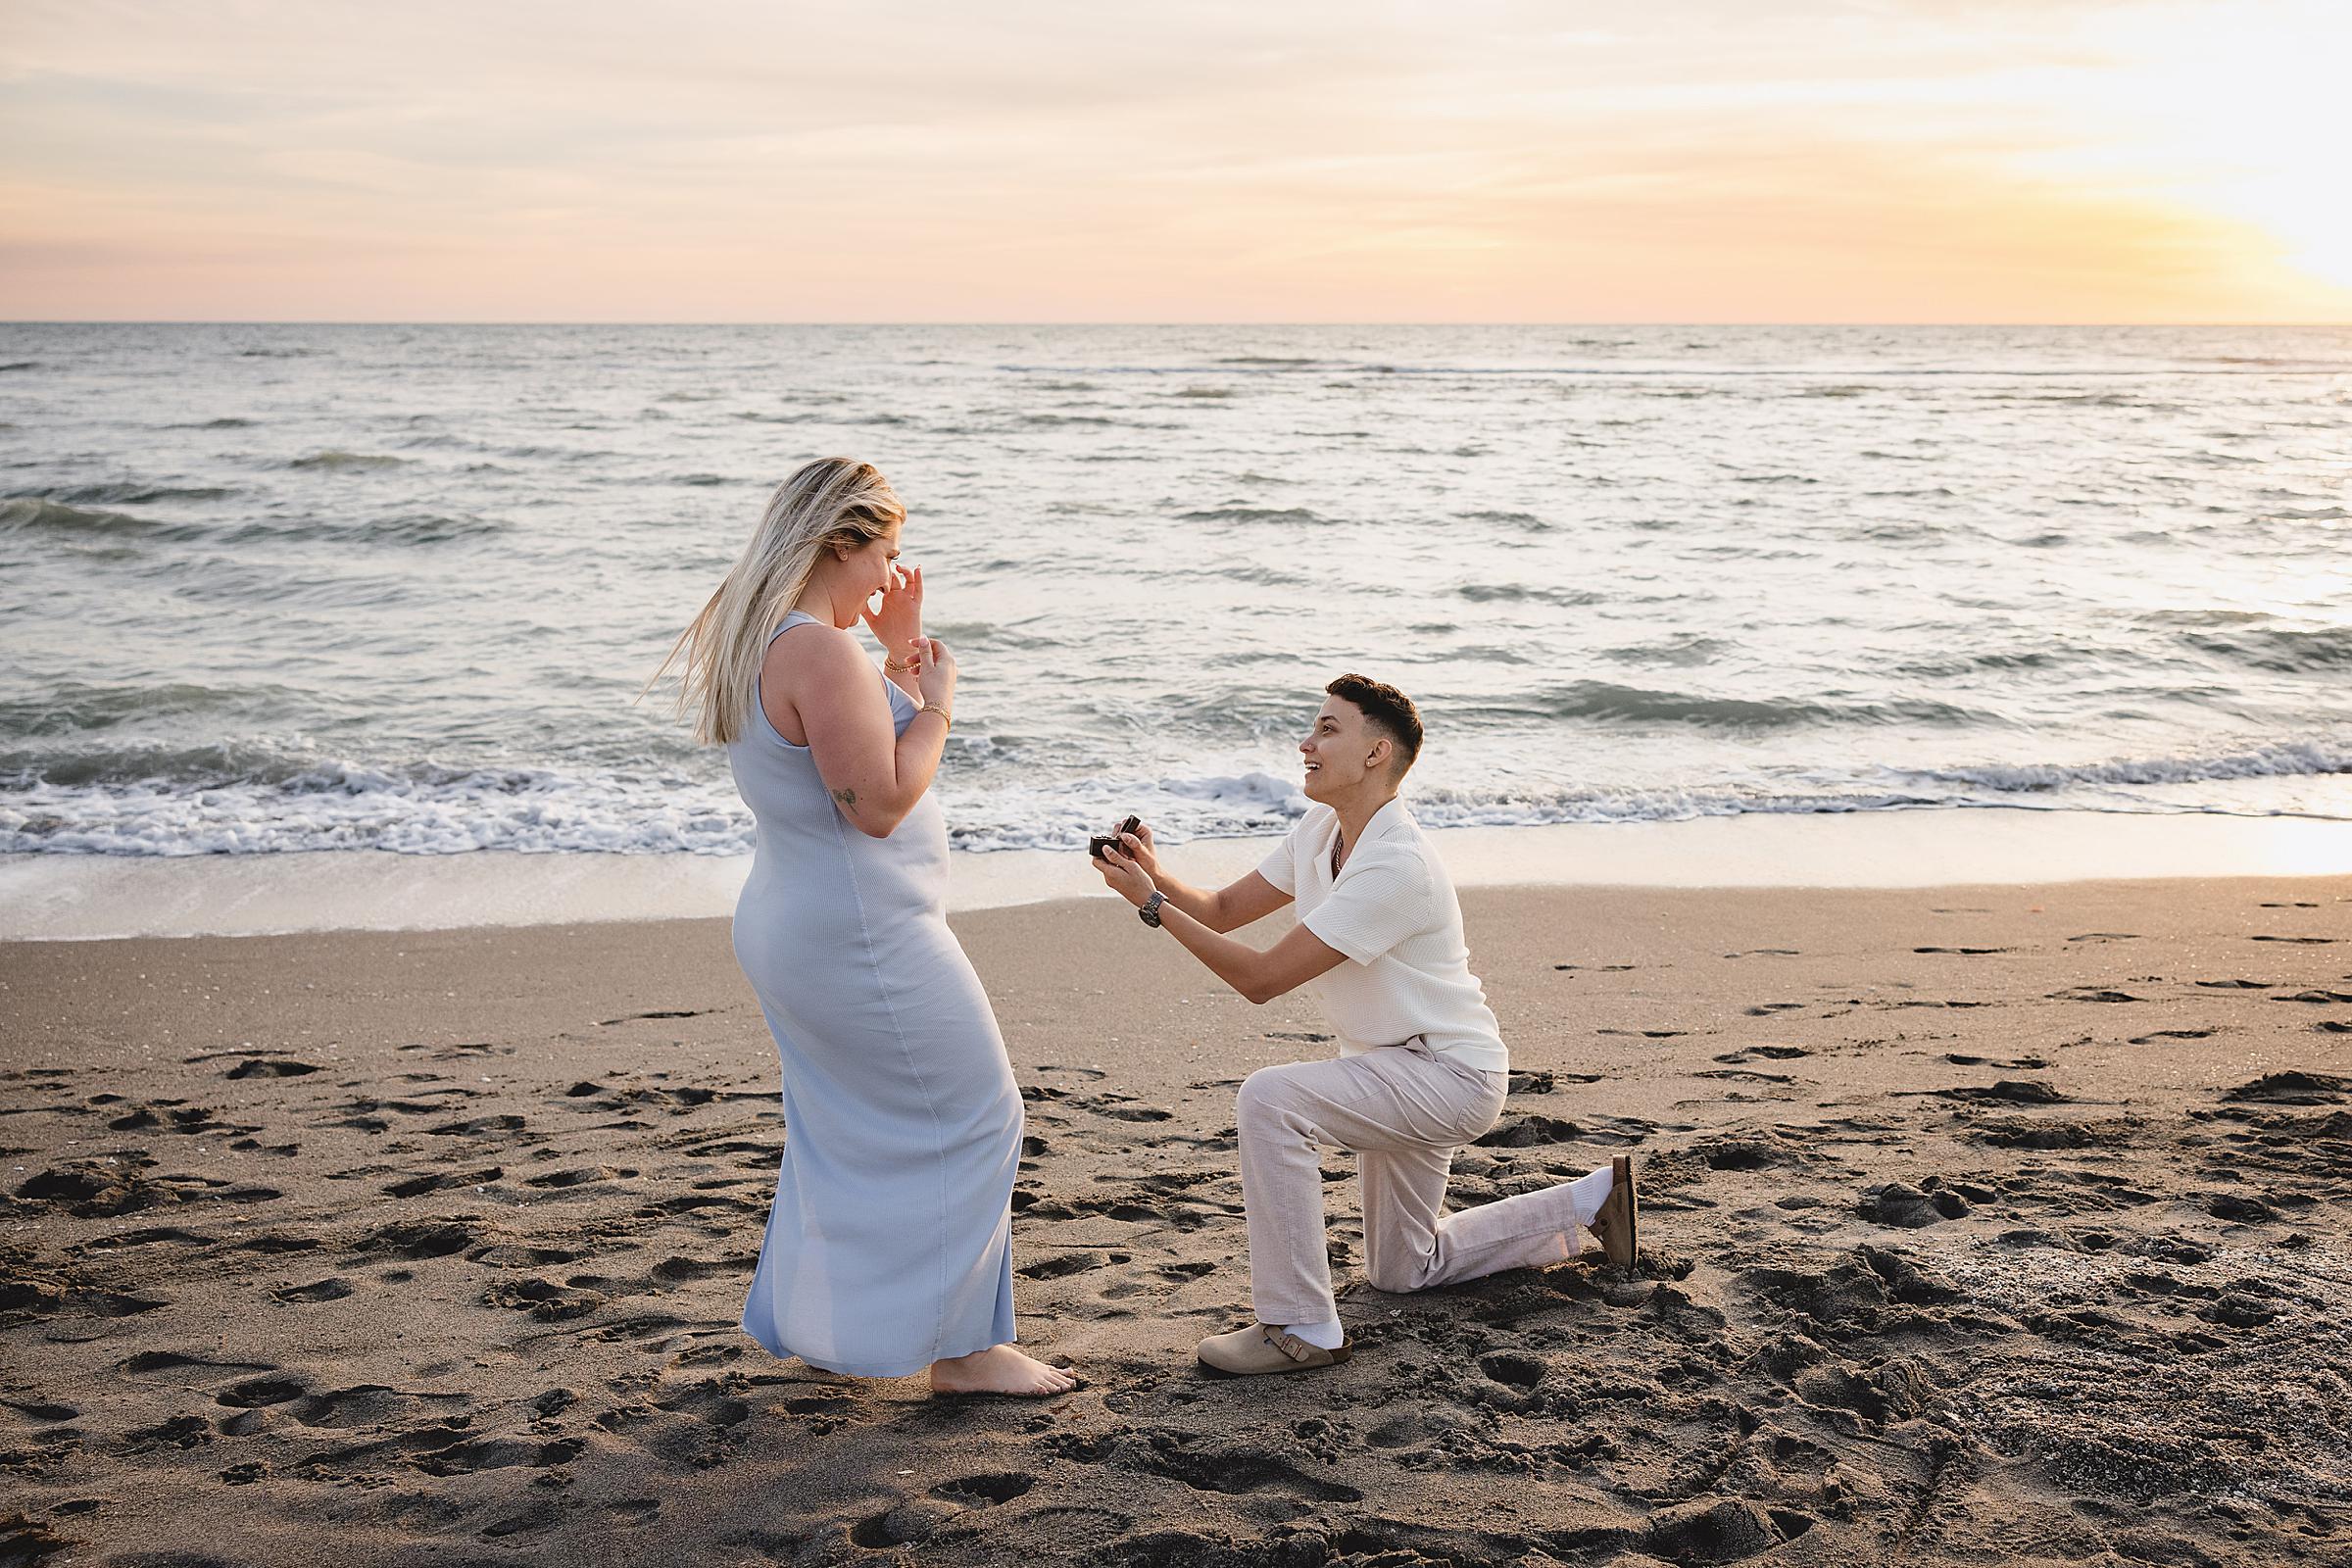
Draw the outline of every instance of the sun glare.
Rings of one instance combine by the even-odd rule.
[[[2109,122],[2109,134],[2164,194],[2208,214],[2247,223],[2277,243],[2276,258],[2329,284],[2352,288],[2352,167],[2341,105],[2352,67],[2352,5],[2287,0],[2283,3],[2193,11],[2176,7],[2109,14],[2097,24],[2097,45],[2116,65],[2087,81],[2083,111]]]

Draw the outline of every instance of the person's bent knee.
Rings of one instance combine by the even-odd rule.
[[[1429,1271],[1426,1259],[1396,1259],[1384,1258],[1367,1261],[1366,1278],[1374,1289],[1390,1294],[1410,1294],[1425,1287]]]
[[[1251,1072],[1244,1079],[1237,1092],[1236,1102],[1237,1113],[1245,1119],[1263,1115],[1269,1108],[1279,1087],[1279,1067],[1264,1067]]]
[[[1285,1101],[1286,1073],[1283,1064],[1258,1069],[1248,1075],[1237,1092],[1236,1104],[1237,1125],[1245,1132],[1269,1128],[1278,1120]]]

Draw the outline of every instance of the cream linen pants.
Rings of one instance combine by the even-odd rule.
[[[1580,1210],[1567,1183],[1449,1214],[1442,1212],[1453,1153],[1494,1126],[1504,1102],[1508,1075],[1458,1064],[1416,1041],[1335,1059],[1271,1066],[1250,1073],[1238,1091],[1237,1113],[1255,1316],[1275,1325],[1319,1324],[1336,1316],[1326,1250],[1319,1147],[1345,1148],[1359,1156],[1366,1275],[1376,1289],[1396,1294],[1475,1278],[1507,1268],[1562,1262],[1580,1250],[1576,1232],[1595,1216]]]

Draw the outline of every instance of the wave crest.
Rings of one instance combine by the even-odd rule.
[[[2255,668],[2280,673],[2304,673],[2352,669],[2352,626],[2332,626],[2309,629],[2247,627],[2228,632],[2215,631],[2191,633],[2184,640],[2202,651]]]
[[[2268,777],[2320,776],[2352,773],[2352,746],[2317,741],[2275,745],[2249,751],[2201,757],[2116,760],[2075,764],[2006,764],[1957,768],[1906,770],[1902,776],[1919,781],[2021,794],[2048,793],[2076,785],[2145,786]]]
[[[320,471],[363,471],[384,469],[407,465],[411,460],[384,454],[360,453],[336,449],[328,449],[289,461],[286,466],[298,470]]]
[[[535,767],[467,767],[424,761],[394,765],[212,745],[172,751],[127,745],[73,762],[30,763],[24,756],[0,756],[0,852],[176,856],[365,849],[432,856],[486,850],[555,853],[743,855],[752,849],[751,821],[722,779],[654,768],[578,775]],[[1746,814],[1846,813],[1928,808],[2017,807],[2191,814],[2225,807],[2114,793],[2121,787],[2262,776],[2352,773],[2352,746],[2312,742],[2217,757],[1861,772],[1800,780],[1713,781],[1690,787],[1521,786],[1481,789],[1415,786],[1406,801],[1428,827],[1642,823]],[[1087,836],[1133,810],[1166,842],[1280,834],[1308,808],[1297,780],[1257,771],[1164,777],[1093,776],[1026,783],[999,768],[970,773],[942,787],[954,845],[962,851],[1080,850]]]
[[[1733,731],[1778,729],[1797,726],[1919,724],[1954,727],[1993,723],[1993,716],[1950,704],[1921,698],[1843,703],[1813,699],[1757,699],[1641,688],[1586,679],[1531,694],[1525,706],[1545,716],[1627,724],[1673,724]]]
[[[106,510],[90,510],[43,498],[27,497],[0,501],[0,530],[94,535],[142,535],[156,532],[163,526],[150,519]]]
[[[1264,508],[1236,503],[1221,507],[1190,511],[1178,514],[1178,521],[1266,523],[1301,526],[1328,526],[1337,520],[1305,508]]]

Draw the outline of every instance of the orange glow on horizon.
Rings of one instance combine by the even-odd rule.
[[[1989,6],[1965,22],[1930,0],[1880,5],[1687,3],[1660,17],[1497,0],[1448,8],[1205,7],[1147,20],[1051,3],[937,13],[885,38],[858,18],[721,2],[654,28],[637,9],[592,4],[330,10],[255,0],[229,24],[168,7],[25,0],[0,31],[0,317],[23,318],[465,320],[2352,321],[2352,208],[2330,105],[2352,62],[2352,11],[2305,0]]]

